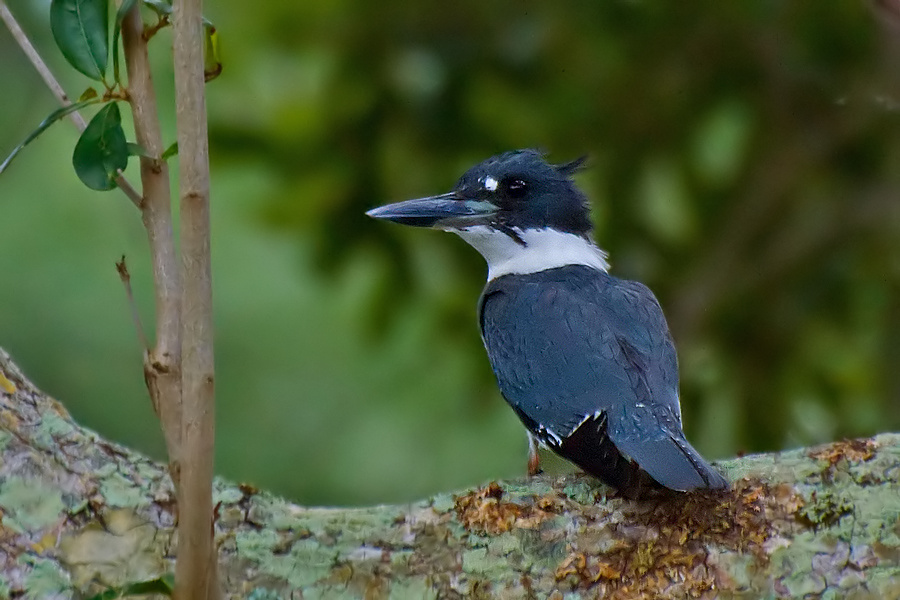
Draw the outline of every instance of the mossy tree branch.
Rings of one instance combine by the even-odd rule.
[[[542,477],[490,485],[456,495],[444,494],[413,504],[349,509],[312,509],[294,505],[248,486],[216,481],[213,497],[218,506],[215,530],[222,584],[228,598],[452,598],[563,598],[572,591],[585,598],[698,598],[900,597],[900,434],[884,434],[869,440],[840,442],[817,448],[739,458],[720,465],[734,485],[729,493],[634,502],[611,497],[609,489],[585,476]],[[172,568],[174,495],[166,468],[76,425],[59,403],[47,397],[26,380],[4,352],[0,351],[0,510],[3,517],[0,541],[0,596],[75,598],[133,581],[152,578]]]

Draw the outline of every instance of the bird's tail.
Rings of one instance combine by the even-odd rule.
[[[618,444],[619,449],[628,455],[659,484],[673,490],[686,491],[701,489],[726,489],[729,484],[721,474],[706,461],[680,433],[664,431],[658,439],[628,440]]]
[[[638,498],[662,487],[678,491],[689,491],[699,489],[725,489],[729,484],[683,437],[665,431],[656,439],[635,439],[613,440],[608,433],[606,414],[601,414],[594,418],[588,419],[565,439],[557,452],[591,474],[616,488],[626,497]]]

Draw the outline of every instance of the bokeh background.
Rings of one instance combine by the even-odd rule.
[[[223,41],[224,71],[208,88],[212,167],[217,347],[217,472],[313,504],[357,504],[404,501],[524,472],[526,438],[497,391],[478,336],[474,309],[486,270],[479,255],[454,236],[370,221],[362,212],[381,203],[446,191],[469,165],[502,150],[537,146],[559,163],[589,153],[589,168],[577,177],[593,201],[597,241],[610,252],[615,275],[642,280],[658,293],[679,348],[686,430],[704,455],[719,458],[900,429],[900,11],[896,2],[498,2],[413,3],[399,0],[314,2],[219,0],[206,5]],[[77,133],[64,121],[33,143],[0,179],[0,342],[40,386],[60,399],[80,421],[111,438],[160,458],[163,445],[142,381],[139,347],[114,262],[126,254],[146,327],[153,325],[149,265],[138,214],[120,192],[93,193],[80,185],[70,164]],[[0,149],[5,154],[56,105],[6,30],[0,32]],[[78,96],[89,82],[67,67],[49,36],[48,2],[9,3],[71,95]],[[169,31],[155,40],[156,76],[168,141],[174,140]]]

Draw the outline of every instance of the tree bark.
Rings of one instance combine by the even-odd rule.
[[[212,493],[214,473],[214,368],[210,203],[209,154],[205,92],[202,8],[202,0],[178,0],[173,3],[173,48],[180,191],[180,232],[182,267],[181,313],[182,335],[181,389],[182,395],[179,503],[179,543],[177,548],[175,600],[217,600],[221,597],[218,583]]]
[[[300,507],[248,486],[215,481],[216,535],[224,595],[233,598],[675,598],[844,598],[900,598],[900,434],[883,434],[867,440],[844,441],[815,448],[743,457],[720,465],[734,486],[726,494],[685,495],[638,502],[622,500],[589,476],[575,475],[503,482],[403,505],[345,509]],[[59,403],[37,390],[0,349],[0,597],[82,598],[111,587],[153,578],[172,569],[174,491],[165,467],[77,425]]]
[[[155,300],[155,344],[145,349],[144,362],[145,381],[165,439],[170,468],[177,478],[181,449],[182,401],[181,363],[182,355],[181,286],[182,276],[176,246],[171,201],[170,175],[167,162],[160,159],[165,149],[158,115],[156,94],[152,79],[148,47],[140,4],[136,4],[122,22],[122,37],[128,77],[128,94],[134,120],[136,140],[150,155],[140,157],[142,196],[140,204],[142,221],[147,234],[153,273]]]

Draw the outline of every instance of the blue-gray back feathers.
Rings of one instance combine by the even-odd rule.
[[[573,265],[524,275],[507,275],[489,282],[481,298],[479,314],[483,339],[503,396],[533,434],[559,454],[626,493],[641,480],[638,466],[660,485],[677,490],[725,487],[726,481],[689,445],[682,431],[678,392],[677,356],[661,308],[650,290],[638,282],[621,280],[589,267]]]

